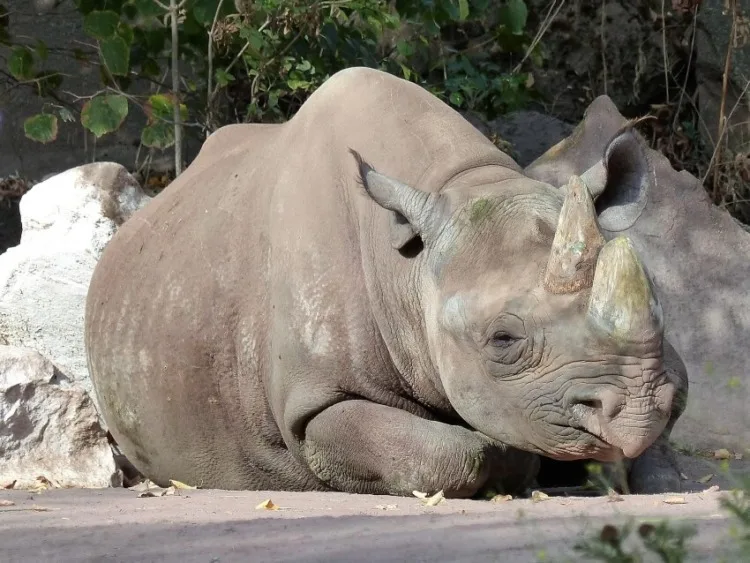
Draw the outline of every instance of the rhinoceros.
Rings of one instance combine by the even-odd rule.
[[[663,337],[662,310],[649,275],[627,237],[602,234],[634,224],[646,200],[648,164],[636,133],[626,126],[601,149],[601,161],[561,187],[528,178],[516,163],[445,103],[415,84],[373,69],[349,68],[330,77],[286,124],[231,124],[212,133],[186,171],[120,228],[96,265],[87,298],[85,341],[89,368],[104,420],[125,456],[157,485],[173,479],[213,489],[322,490],[398,495],[442,491],[446,497],[467,497],[494,491],[519,492],[536,483],[544,468],[567,462],[627,462],[631,491],[648,492],[673,488],[680,480],[665,439],[683,407],[687,384],[684,369],[666,366],[672,350]]]

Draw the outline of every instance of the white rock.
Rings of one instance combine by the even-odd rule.
[[[113,163],[95,163],[68,170],[34,186],[20,201],[20,210],[23,230],[20,245],[9,249],[0,256],[0,343],[33,348],[51,360],[65,375],[67,379],[80,385],[95,399],[87,367],[83,336],[86,295],[93,270],[104,248],[121,224],[150,200],[133,177],[121,165]]]
[[[38,477],[43,476],[57,486],[70,487],[101,488],[121,485],[121,473],[117,470],[112,451],[108,443],[106,433],[99,424],[99,417],[89,396],[84,390],[72,385],[60,386],[62,376],[53,364],[34,350],[11,346],[0,346],[0,452],[0,485],[15,482],[15,488],[33,487]]]

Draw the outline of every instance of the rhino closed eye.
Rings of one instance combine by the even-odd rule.
[[[494,347],[504,349],[508,348],[517,342],[520,338],[512,336],[513,335],[503,332],[497,332],[493,334],[490,340],[490,344]]]
[[[496,328],[491,331],[485,347],[485,352],[491,362],[495,364],[512,365],[517,363],[523,356],[527,348],[526,344],[527,340],[525,333],[522,329],[522,325],[512,328],[508,327],[507,323],[502,323],[507,326],[501,328]]]

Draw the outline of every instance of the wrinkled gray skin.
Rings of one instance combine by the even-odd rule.
[[[587,255],[599,235],[590,199],[604,190],[632,203],[643,198],[644,157],[628,131],[601,150],[619,176],[596,170],[575,190],[533,180],[454,111],[414,84],[368,69],[348,69],[329,79],[286,125],[231,125],[212,134],[191,166],[161,194],[123,225],[106,249],[91,280],[86,313],[86,343],[90,370],[105,420],[124,453],[147,477],[162,485],[170,478],[205,487],[232,489],[336,490],[397,495],[443,490],[447,496],[471,496],[488,488],[515,493],[535,481],[541,458],[566,461],[631,459],[631,489],[649,491],[678,488],[680,481],[664,446],[666,434],[679,413],[686,382],[682,373],[664,372],[661,311],[643,269],[625,238]],[[575,230],[557,223],[566,192],[566,206],[579,221],[585,260],[559,245],[558,266],[548,266],[555,236]],[[574,292],[554,292],[556,282],[581,272],[595,275]]]

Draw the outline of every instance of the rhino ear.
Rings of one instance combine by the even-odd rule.
[[[640,216],[647,203],[649,183],[648,178],[648,160],[639,140],[629,124],[614,135],[605,148],[602,160],[584,173],[581,178],[585,183],[596,202],[596,208],[601,228],[611,232],[622,231],[632,226]]]
[[[432,225],[434,225],[435,206],[437,198],[436,194],[425,192],[409,186],[376,171],[355,151],[350,148],[350,152],[356,160],[360,176],[359,181],[369,196],[380,206],[390,211],[390,237],[392,248],[401,250],[417,237],[429,238]]]

